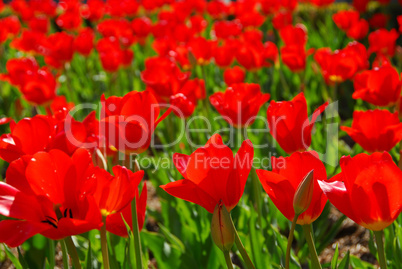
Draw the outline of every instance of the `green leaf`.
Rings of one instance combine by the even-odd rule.
[[[337,269],[338,261],[339,252],[338,248],[338,244],[337,243],[333,257],[331,261],[331,269]]]
[[[18,258],[21,265],[24,269],[29,268],[29,267],[23,255],[20,250],[20,247],[17,247],[18,253]]]
[[[348,251],[345,256],[340,263],[338,267],[340,269],[347,269],[349,268],[350,260],[350,252]]]
[[[361,269],[374,269],[375,267],[371,264],[367,262],[363,261],[359,258],[352,255],[350,257],[350,266],[351,264],[352,268]]]
[[[93,268],[92,257],[92,253],[91,242],[89,241],[87,254],[85,262],[86,266],[87,269],[91,269]]]
[[[16,269],[23,269],[23,268],[18,258],[13,254],[8,246],[4,244],[4,248],[7,256],[13,264],[14,265]]]
[[[141,232],[141,238],[145,246],[149,248],[149,249],[153,254],[156,260],[157,264],[157,268],[162,269],[181,268],[181,255],[180,251],[177,247],[173,245],[169,245],[166,241],[165,237],[159,234],[146,231]]]
[[[167,228],[160,223],[158,225],[162,233],[170,243],[178,247],[178,248],[182,253],[185,252],[185,247],[181,240],[170,232]]]

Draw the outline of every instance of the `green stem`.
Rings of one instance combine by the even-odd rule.
[[[291,228],[289,234],[287,246],[285,261],[285,269],[289,269],[290,261],[291,246],[292,246],[293,239],[295,227],[296,227],[297,219],[299,215],[295,215],[291,225]]]
[[[232,219],[231,218],[231,223],[235,232],[235,242],[238,249],[246,265],[246,268],[249,269],[255,269],[255,268],[244,247],[244,246],[241,241],[237,231],[235,227]]]
[[[102,257],[103,261],[104,269],[109,269],[110,267],[108,249],[107,237],[106,222],[106,216],[104,216],[103,219],[103,225],[100,232],[101,240],[101,245]]]
[[[307,225],[302,225],[304,234],[307,242],[310,254],[310,257],[312,261],[312,269],[320,269],[322,268],[320,263],[318,257],[314,243],[311,230],[311,224]]]
[[[63,268],[68,269],[69,267],[68,255],[66,245],[64,241],[62,241],[64,240],[60,241],[60,243],[62,251]]]
[[[68,251],[68,252],[72,260],[73,264],[75,268],[76,269],[81,269],[81,266],[77,250],[73,241],[71,237],[71,236],[64,238],[64,241],[67,247]]]
[[[374,231],[375,239],[377,245],[377,249],[379,261],[380,267],[381,269],[385,269],[387,268],[387,264],[386,262],[384,246],[383,241],[383,230],[379,231]]]
[[[262,228],[262,209],[261,202],[262,200],[261,193],[262,195],[261,188],[256,170],[253,166],[250,172],[251,174],[252,185],[254,197],[253,196],[254,203],[256,206],[258,217],[258,223],[260,227],[261,230]]]
[[[262,229],[262,203],[261,205],[262,198],[262,194],[261,187],[258,176],[256,172],[256,170],[254,166],[252,166],[250,173],[251,177],[252,191],[253,195],[252,200],[257,211],[258,220],[259,228]],[[241,134],[241,137],[245,140],[246,140],[246,136],[247,128],[242,128],[238,130]],[[241,140],[239,146],[240,147],[241,145]]]
[[[134,246],[136,258],[136,267],[137,269],[141,269],[143,268],[142,259],[142,253],[141,246],[139,229],[138,222],[137,211],[136,202],[136,198],[134,198],[132,202],[132,215],[133,221],[132,219],[133,227]]]
[[[54,241],[52,239],[48,239],[49,245],[49,264],[50,268],[54,268],[55,266],[55,250]]]
[[[223,251],[225,259],[228,269],[233,269],[233,267],[229,252],[230,251]]]

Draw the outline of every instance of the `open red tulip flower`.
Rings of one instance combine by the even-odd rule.
[[[100,59],[103,67],[106,71],[111,72],[115,72],[122,66],[129,66],[133,60],[134,54],[130,49],[123,49],[119,43],[119,41],[113,37],[109,37],[107,38],[103,38],[98,41],[96,48],[98,50]]]
[[[332,16],[334,22],[337,26],[339,28],[345,31],[349,30],[355,23],[357,23],[360,17],[360,15],[358,11],[348,10],[343,10],[338,12]]]
[[[307,30],[304,24],[296,24],[295,26],[291,25],[289,25],[280,29],[279,33],[281,38],[285,45],[286,46],[296,45],[305,46],[307,42],[308,35],[307,34]]]
[[[387,110],[383,110],[375,109],[376,110],[362,111],[355,111],[353,114],[353,118],[352,127],[341,126],[341,129],[349,134],[349,136],[365,150],[369,152],[382,151],[390,151],[398,142],[402,140],[402,123],[399,121],[398,112],[392,113]]]
[[[145,65],[146,69],[141,73],[141,78],[143,82],[155,92],[157,97],[162,99],[165,102],[169,100],[171,96],[179,92],[179,89],[181,89],[189,77],[189,73],[185,72],[186,73],[181,72],[177,65],[171,61],[167,58],[163,57],[152,57],[145,60]]]
[[[66,117],[68,111],[62,110],[51,116],[37,115],[31,118],[25,118],[16,123],[13,120],[10,124],[11,133],[4,134],[0,136],[0,158],[8,162],[11,162],[25,155],[31,155],[41,151],[49,151],[53,149],[58,149],[71,156],[79,147],[84,147],[90,150],[96,149],[99,145],[99,123],[95,116],[95,112],[90,113],[82,122],[77,121],[70,116]],[[54,110],[57,107],[53,106]]]
[[[16,125],[13,121],[10,125],[11,133],[1,135],[0,140],[0,158],[8,162],[11,162],[25,155],[31,155],[46,149],[55,133],[55,128],[53,120],[49,117],[41,115],[37,115],[32,118],[21,119]]]
[[[124,223],[125,220],[132,229],[131,201],[136,198],[139,203],[137,206],[138,215],[142,216],[139,223],[139,227],[142,227],[144,219],[146,203],[147,191],[146,185],[144,185],[140,198],[138,195],[138,187],[144,175],[144,171],[141,170],[134,173],[125,167],[123,166],[113,166],[113,176],[103,169],[98,169],[94,174],[93,181],[95,188],[91,193],[98,205],[102,216],[106,217],[106,228],[108,231],[121,236],[127,236],[127,229]]]
[[[53,150],[49,152],[40,152],[30,156],[25,156],[11,163],[6,174],[6,183],[0,181],[0,214],[14,219],[0,220],[0,241],[12,247],[16,247],[32,236],[39,233],[53,240],[58,240],[68,236],[81,234],[101,227],[102,221],[100,211],[93,197],[86,194],[87,190],[86,182],[93,176],[92,158],[88,151],[80,149],[71,157],[59,150]]]
[[[251,125],[254,121],[262,105],[268,101],[270,97],[270,94],[263,94],[259,84],[247,83],[241,83],[237,84],[233,84],[227,88],[225,92],[217,92],[210,96],[210,102],[226,121],[233,126],[237,128],[242,128]]]
[[[379,231],[389,226],[398,216],[402,210],[402,197],[399,192],[402,188],[402,172],[393,161],[389,153],[385,152],[381,153],[377,152],[370,155],[363,153],[359,154],[354,157],[347,156],[343,156],[340,161],[341,172],[327,181],[321,179],[319,182],[321,188],[330,201],[338,210],[361,226],[374,231]]]
[[[367,35],[369,29],[369,25],[367,21],[363,19],[358,19],[361,17],[360,16],[359,12],[350,10],[351,11],[340,11],[337,13],[333,15],[333,19],[336,25],[341,29],[346,32],[347,36],[354,39],[359,40],[363,38]]]
[[[1,18],[0,21],[0,25],[2,25],[1,29],[0,30],[0,44],[7,40],[9,37],[17,35],[20,32],[21,26],[19,19],[15,16],[8,16],[10,17]]]
[[[396,69],[389,65],[385,65],[379,68],[375,68],[372,70],[368,70],[356,75],[354,81],[354,92],[352,96],[355,99],[361,99],[374,105],[379,106],[389,106],[394,104],[398,101],[401,91],[401,82],[400,77]]]
[[[389,31],[385,29],[379,29],[369,34],[368,38],[369,42],[369,48],[368,50],[370,54],[372,53],[383,54],[389,56],[394,56],[396,47],[396,41],[399,37],[399,33],[394,29],[392,29]]]
[[[190,53],[194,56],[197,62],[197,64],[202,65],[208,64],[212,56],[213,49],[215,46],[213,41],[208,40],[203,37],[196,37],[189,40],[188,45],[188,49]]]
[[[64,32],[55,33],[50,35],[44,40],[40,48],[40,53],[45,56],[45,62],[49,65],[55,68],[64,68],[64,64],[71,61],[73,56],[74,49],[73,45],[74,41],[74,37],[71,35]]]
[[[267,118],[271,134],[285,152],[290,153],[298,151],[304,151],[311,145],[311,133],[315,122],[318,116],[324,111],[328,104],[327,102],[319,107],[313,112],[311,121],[309,121],[307,111],[307,104],[304,93],[300,93],[290,101],[279,101],[281,102],[271,101],[267,111]]]
[[[321,48],[317,50],[314,56],[315,61],[320,65],[322,74],[327,84],[331,84],[340,83],[346,80],[351,79],[355,76],[356,73],[366,67],[367,67],[368,62],[364,47],[361,43],[353,42],[343,49],[337,50],[332,52],[330,48]]]
[[[171,109],[166,110],[163,115],[159,118],[160,110],[160,106],[154,94],[148,90],[141,92],[131,91],[123,97],[112,96],[106,99],[103,94],[101,98],[102,106],[100,134],[106,138],[106,146],[115,151],[119,151],[126,154],[135,153],[139,154],[147,150],[151,142],[151,137],[158,123],[164,119],[171,111]]]
[[[314,185],[312,199],[310,204],[306,211],[298,217],[297,224],[302,225],[310,224],[318,218],[324,209],[327,199],[318,185],[318,180],[326,180],[327,176],[324,164],[318,159],[318,154],[312,151],[307,152],[296,152],[288,157],[271,158],[271,162],[273,165],[273,172],[260,169],[257,169],[257,174],[264,189],[274,204],[288,220],[292,221],[295,215],[295,211],[292,202],[299,185],[310,171],[314,170],[313,175]]]
[[[298,24],[294,26],[290,25],[281,28],[279,33],[281,38],[285,45],[280,49],[281,57],[283,62],[291,71],[295,72],[299,72],[305,69],[306,62],[306,58],[311,52],[312,50],[306,51],[307,35],[307,31],[306,27],[302,24]]]
[[[130,203],[123,208],[120,212],[107,216],[106,221],[106,229],[110,232],[115,234],[119,236],[126,237],[128,236],[127,228],[125,223],[127,223],[133,232],[132,204]],[[142,229],[145,222],[146,211],[147,199],[147,186],[145,182],[144,183],[140,196],[137,188],[135,192],[136,206],[139,230]]]
[[[55,97],[57,84],[55,78],[48,68],[44,67],[40,68],[38,64],[34,58],[19,58],[17,59],[12,59],[7,62],[6,67],[8,74],[4,74],[0,75],[0,80],[6,80],[19,89],[23,96],[27,101],[36,105],[44,105],[50,102]]]
[[[242,68],[238,66],[234,66],[233,68],[229,68],[225,70],[223,74],[224,78],[224,80],[227,86],[231,86],[233,84],[239,83],[243,83],[245,78],[245,72]]]
[[[180,180],[161,186],[166,192],[173,196],[199,205],[205,208],[208,212],[213,213],[216,206],[222,201],[229,212],[236,206],[242,196],[247,179],[251,169],[254,151],[251,141],[247,140],[243,142],[235,157],[230,148],[223,144],[221,136],[215,133],[209,140],[204,147],[198,149],[190,155],[186,155],[177,153],[173,154],[173,161],[176,167],[184,178]]]
[[[170,104],[175,115],[179,117],[186,118],[192,115],[197,105],[198,101],[206,98],[206,93],[204,80],[200,79],[195,79],[191,80],[187,80],[181,89],[175,94],[170,97]]]
[[[90,28],[88,27],[81,30],[80,30],[77,37],[75,38],[74,43],[74,50],[81,54],[85,56],[88,56],[91,52],[94,47],[94,43],[95,35],[94,31]]]

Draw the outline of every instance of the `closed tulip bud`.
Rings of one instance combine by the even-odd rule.
[[[221,202],[217,204],[213,213],[211,224],[211,232],[212,238],[214,242],[223,252],[230,251],[234,243],[235,239],[235,231],[233,226],[231,222],[231,218],[229,213],[224,204]]]
[[[314,185],[314,170],[311,170],[304,178],[302,181],[299,185],[294,196],[293,203],[294,210],[296,215],[299,215],[306,211],[309,207],[311,203],[313,195]]]

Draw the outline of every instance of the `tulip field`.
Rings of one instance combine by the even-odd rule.
[[[0,2],[0,268],[89,268],[160,269],[233,268],[256,269],[322,268],[341,269],[402,268],[402,18],[402,1],[378,0],[354,0],[349,3],[330,0],[86,0],[13,0]]]

